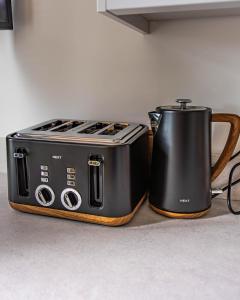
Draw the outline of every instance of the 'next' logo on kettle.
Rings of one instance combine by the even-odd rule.
[[[187,198],[182,198],[184,199],[179,199],[179,202],[182,203],[190,203],[191,200]]]

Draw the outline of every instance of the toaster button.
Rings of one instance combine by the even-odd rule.
[[[73,174],[67,174],[67,179],[70,180],[76,180],[76,176]]]
[[[46,183],[48,182],[48,178],[41,178],[41,182]]]
[[[40,168],[42,171],[48,171],[48,166],[44,165],[41,165]]]
[[[76,173],[76,169],[74,168],[67,168],[67,173],[70,174],[75,174]]]
[[[48,177],[48,172],[42,171],[41,172],[41,176],[46,177]]]

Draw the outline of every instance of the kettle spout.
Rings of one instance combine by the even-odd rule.
[[[148,114],[150,119],[151,127],[153,134],[154,135],[155,135],[157,131],[161,120],[161,116],[162,116],[161,114],[155,111],[150,112]]]

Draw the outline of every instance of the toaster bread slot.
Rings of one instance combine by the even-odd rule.
[[[57,128],[52,130],[54,132],[66,132],[75,128],[83,124],[85,122],[75,121],[70,121],[72,122],[68,122]]]
[[[128,126],[127,124],[123,124],[115,123],[117,124],[112,124],[114,125],[108,128],[102,132],[101,131],[101,135],[108,135],[112,136],[117,134]]]
[[[103,203],[103,159],[101,156],[97,155],[91,155],[89,158],[88,164],[89,170],[89,201],[91,206],[99,208],[102,207]]]
[[[19,195],[23,197],[27,197],[29,194],[28,175],[27,166],[27,162],[26,158],[27,152],[24,148],[18,148],[14,154],[14,158],[16,159],[17,179],[18,191]]]
[[[94,123],[96,124],[89,126],[91,127],[88,127],[78,133],[85,134],[94,134],[108,126],[111,123],[96,122],[98,123]]]
[[[50,130],[65,123],[67,121],[57,120],[56,120],[41,126],[33,129],[35,131],[45,131]]]

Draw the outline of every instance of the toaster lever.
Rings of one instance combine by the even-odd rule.
[[[27,155],[25,153],[14,153],[13,156],[14,158],[18,159],[22,159]]]
[[[91,206],[99,208],[103,206],[103,157],[100,155],[91,155],[89,158],[88,162],[89,170],[89,201]]]
[[[97,160],[89,160],[88,163],[89,166],[98,167],[100,167],[101,163],[101,161]]]
[[[13,154],[13,157],[16,159],[15,162],[17,174],[17,180],[18,190],[19,196],[21,196],[25,197],[29,195],[29,189],[28,176],[27,157],[27,150],[24,148],[17,148]]]

